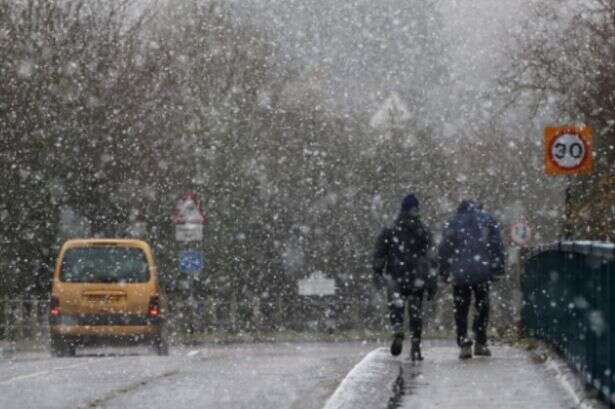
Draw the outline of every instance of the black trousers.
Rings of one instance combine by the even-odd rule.
[[[409,324],[412,340],[416,342],[420,342],[422,334],[422,329],[423,325],[422,318],[422,309],[424,289],[414,289],[409,292],[402,292],[392,291],[389,295],[389,301],[390,321],[394,332],[403,332],[404,314],[407,305],[409,313]]]
[[[472,293],[474,293],[476,314],[473,323],[473,329],[477,343],[485,345],[487,342],[487,329],[489,318],[489,300],[490,282],[482,282],[474,284],[458,284],[453,286],[453,290],[455,314],[455,318],[457,329],[457,342],[460,347],[472,344],[472,340],[468,337],[468,317],[469,311],[472,301]]]

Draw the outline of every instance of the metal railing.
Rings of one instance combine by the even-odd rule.
[[[46,338],[48,333],[48,318],[49,304],[48,300],[32,299],[12,299],[8,298],[0,298],[0,339],[10,340],[35,339]]]
[[[303,298],[296,299],[291,308],[286,303],[243,302],[230,302],[226,300],[198,300],[189,298],[169,300],[168,323],[170,331],[176,334],[193,333],[226,333],[285,330],[315,332],[331,332],[356,329],[383,330],[388,323],[386,305],[374,306],[363,300],[358,301],[321,298]],[[41,299],[14,299],[6,297],[0,299],[0,340],[20,341],[27,340],[47,342],[49,327],[49,301]]]
[[[615,407],[615,298],[615,244],[591,242],[559,242],[538,248],[527,256],[524,273],[521,278],[521,287],[523,296],[522,309],[522,323],[526,335],[543,340],[556,348],[568,361],[570,365],[582,374],[586,383],[594,387],[611,405]]]

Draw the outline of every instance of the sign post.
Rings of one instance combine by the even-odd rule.
[[[207,223],[205,215],[202,209],[201,204],[197,197],[192,191],[183,195],[177,202],[173,210],[171,218],[175,226],[175,232],[176,240],[180,242],[188,242],[195,241],[199,242],[203,240],[203,225]]]
[[[579,175],[588,175],[592,173],[593,164],[592,147],[592,132],[591,128],[582,126],[563,126],[561,127],[546,127],[544,133],[545,159],[545,171],[547,175],[554,176],[562,175],[567,176],[567,184],[565,194],[565,215],[566,219],[564,229],[564,234],[565,238],[572,238],[571,211],[571,198],[572,176]]]
[[[184,307],[186,316],[190,318],[186,324],[189,331],[193,331],[197,325],[195,311],[200,311],[199,304],[195,298],[195,281],[199,279],[203,271],[205,263],[203,253],[203,230],[207,220],[200,203],[195,193],[189,191],[177,201],[171,216],[172,221],[175,226],[175,238],[178,243],[178,265],[179,275],[178,279],[179,289],[186,292],[188,303]]]

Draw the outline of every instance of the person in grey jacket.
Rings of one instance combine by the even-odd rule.
[[[483,210],[481,204],[475,201],[466,200],[461,203],[456,213],[445,230],[439,249],[439,257],[440,273],[447,282],[452,280],[457,332],[457,343],[461,349],[460,359],[472,358],[472,341],[468,336],[468,315],[473,293],[477,312],[473,325],[476,344],[474,348],[474,355],[488,356],[492,355],[487,346],[487,330],[489,318],[489,295],[491,284],[498,276],[504,274],[504,249],[498,224],[495,218]]]
[[[419,203],[414,195],[409,194],[403,200],[399,216],[391,228],[384,228],[378,237],[373,258],[374,282],[377,287],[382,288],[387,282],[389,293],[389,304],[390,318],[394,333],[391,348],[391,355],[398,356],[402,350],[404,336],[403,325],[406,304],[409,310],[409,323],[412,336],[411,349],[411,357],[413,361],[423,359],[420,348],[422,332],[422,308],[424,293],[427,292],[427,299],[433,299],[437,288],[437,274],[429,275],[431,265],[427,259],[427,255],[431,245],[431,233],[420,220],[418,212]]]

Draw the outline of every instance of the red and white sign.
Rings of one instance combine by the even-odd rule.
[[[548,175],[566,175],[589,174],[592,170],[592,133],[590,128],[569,126],[570,127],[551,127],[545,129],[545,170]]]
[[[195,193],[190,192],[183,195],[177,202],[172,213],[172,222],[177,225],[188,224],[206,224],[207,220],[200,203]]]
[[[178,201],[172,213],[172,220],[175,225],[175,237],[177,241],[182,242],[203,241],[203,225],[208,222],[196,194],[190,192],[183,195]]]
[[[530,226],[526,220],[522,220],[515,223],[511,226],[511,230],[510,234],[511,236],[511,240],[516,244],[520,246],[524,246],[528,245],[531,239],[532,232]]]
[[[203,224],[179,224],[175,226],[175,235],[176,241],[183,242],[203,241]]]

